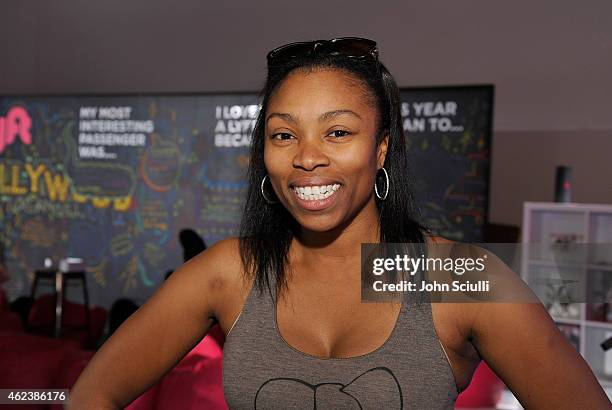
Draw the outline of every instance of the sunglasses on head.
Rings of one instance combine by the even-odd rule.
[[[297,42],[284,45],[274,49],[267,54],[268,67],[278,66],[297,58],[313,55],[319,53],[333,55],[340,55],[352,58],[363,59],[371,59],[375,62],[378,62],[378,53],[377,44],[374,40],[356,37],[344,37],[327,40],[319,40],[307,42]]]

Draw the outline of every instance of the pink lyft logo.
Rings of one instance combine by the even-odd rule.
[[[24,107],[16,106],[10,109],[5,117],[0,116],[0,154],[4,151],[5,147],[13,143],[18,134],[23,143],[27,145],[31,145],[32,138],[30,132],[32,121]]]

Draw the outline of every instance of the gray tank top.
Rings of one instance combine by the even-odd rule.
[[[279,332],[276,317],[276,304],[268,290],[260,294],[253,285],[242,310],[226,337],[223,358],[223,381],[225,398],[230,409],[427,409],[453,409],[458,392],[448,357],[435,332],[429,299],[425,297],[426,303],[413,302],[413,298],[406,296],[403,300],[399,315],[391,334],[383,344],[372,352],[359,356],[347,358],[321,358],[298,351],[286,342]]]

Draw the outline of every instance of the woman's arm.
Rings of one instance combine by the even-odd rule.
[[[227,262],[234,260],[237,247],[235,240],[224,240],[207,250],[185,264],[172,275],[137,312],[130,316],[96,354],[77,381],[70,394],[69,409],[112,409],[123,408],[165,375],[201,340],[211,326],[216,315],[217,300],[222,300],[232,275],[235,264]]]
[[[560,332],[544,307],[541,303],[484,303],[479,305],[472,326],[473,343],[482,358],[496,372],[526,409],[611,409],[612,405],[593,373],[582,357]],[[489,253],[489,262],[495,265],[496,275],[503,275],[505,280],[515,283],[508,285],[527,287],[522,280],[495,256]]]

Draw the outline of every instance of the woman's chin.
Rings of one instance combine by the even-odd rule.
[[[340,227],[340,222],[334,218],[330,218],[325,216],[317,216],[319,217],[305,218],[297,219],[302,231],[307,232],[312,232],[321,233],[332,232]]]

